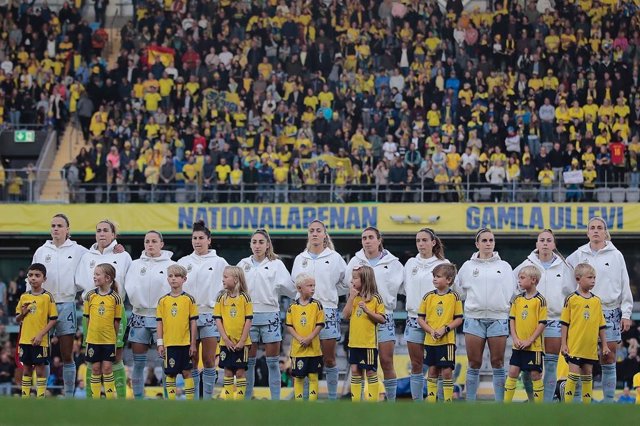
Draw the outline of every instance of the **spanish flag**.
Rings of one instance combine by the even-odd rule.
[[[159,61],[167,68],[174,60],[175,50],[167,47],[154,45],[150,45],[148,49],[148,64],[152,65]]]

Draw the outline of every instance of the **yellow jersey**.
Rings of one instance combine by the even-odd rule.
[[[360,302],[365,300],[360,296],[356,296],[353,301],[352,312],[349,324],[349,342],[348,346],[351,348],[377,348],[377,324],[365,313],[363,309],[358,306]],[[385,309],[384,304],[380,295],[376,294],[369,301],[365,303],[368,309],[375,313],[385,315]]]
[[[30,291],[22,294],[16,307],[16,314],[21,314],[21,307],[25,304],[30,303],[29,312],[23,319],[21,326],[21,331],[19,344],[23,344],[32,345],[32,339],[44,329],[50,320],[57,320],[58,314],[55,302],[51,293],[44,291],[39,294],[34,294]],[[49,347],[49,336],[47,333],[42,339],[40,346],[45,347]]]
[[[526,296],[526,292],[515,297],[512,303],[509,316],[511,320],[515,320],[515,332],[519,339],[524,340],[528,339],[532,336],[539,324],[547,324],[547,304],[545,299],[539,292],[529,300]],[[533,342],[529,347],[522,349],[529,351],[544,352],[543,336],[542,332]],[[514,346],[513,349],[520,349]]]
[[[455,292],[450,289],[445,293],[440,295],[437,290],[433,290],[424,296],[418,310],[418,316],[424,318],[425,322],[432,328],[437,329],[444,327],[451,323],[454,319],[463,317],[463,309],[460,296]],[[435,346],[451,344],[455,344],[455,330],[451,331],[439,339],[434,339],[430,334],[426,333],[424,344],[426,345]]]
[[[115,320],[120,320],[122,315],[122,300],[118,292],[112,290],[103,295],[99,293],[97,289],[93,289],[86,294],[83,310],[83,314],[87,319],[87,331],[86,342],[93,344],[116,344],[117,338],[117,331],[114,325]]]
[[[310,299],[308,303],[303,306],[298,299],[288,308],[285,321],[286,326],[293,328],[296,333],[303,337],[310,335],[317,326],[324,327],[324,312],[321,303],[314,299]],[[298,341],[293,338],[291,348],[291,357],[316,357],[322,355],[320,343],[319,333],[307,347],[302,347]]]
[[[189,346],[191,342],[191,320],[198,320],[198,309],[194,298],[186,292],[182,292],[179,296],[175,296],[167,294],[159,299],[156,311],[156,320],[163,323],[163,342],[166,347],[173,346]]]
[[[223,291],[217,298],[213,313],[215,319],[221,319],[224,329],[227,335],[232,342],[236,343],[240,340],[246,321],[253,319],[253,310],[252,303],[248,294],[242,292],[237,296],[230,296]],[[245,345],[251,345],[251,340],[248,335]],[[220,339],[220,345],[225,346],[224,340]]]
[[[561,324],[568,327],[567,343],[569,355],[575,358],[583,358],[591,360],[598,360],[598,344],[599,330],[606,327],[606,323],[604,317],[600,298],[590,292],[590,297],[586,298],[576,292],[566,297],[560,320]]]

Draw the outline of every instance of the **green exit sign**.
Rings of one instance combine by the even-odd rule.
[[[35,142],[35,131],[29,130],[16,130],[14,133],[14,142],[17,143],[31,143]]]

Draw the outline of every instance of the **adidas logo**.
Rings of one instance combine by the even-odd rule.
[[[114,357],[115,355],[115,353],[111,353],[110,356],[110,357]]]
[[[439,305],[443,304],[443,302],[441,301],[439,301],[438,304]]]
[[[574,394],[570,391],[568,391],[567,394],[568,396],[572,396]]]
[[[312,395],[316,395],[316,392],[315,391],[311,391],[310,394]]]
[[[108,392],[106,393],[111,393],[114,391],[110,389],[106,391]]]
[[[42,356],[43,355],[39,354],[38,353],[37,358],[42,358]]]
[[[591,398],[591,395],[587,393],[583,396],[586,398]]]
[[[531,361],[529,361],[528,365],[533,365],[533,362]]]
[[[528,308],[528,305],[525,305],[524,308]]]
[[[447,361],[446,357],[443,357],[439,360],[442,361]]]
[[[172,306],[177,306],[177,303],[174,302]]]
[[[366,361],[362,360],[361,359],[360,364],[365,364],[365,362]]]
[[[431,392],[427,395],[430,396],[434,396],[434,394],[435,393]]]
[[[302,398],[302,394],[300,394],[296,395],[297,400],[298,399],[301,399]]]
[[[587,306],[586,304],[585,309],[589,309],[590,308],[588,304]]]
[[[100,305],[104,305],[105,304],[103,300],[102,302],[101,300]]]

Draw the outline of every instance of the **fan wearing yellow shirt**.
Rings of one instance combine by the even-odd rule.
[[[157,92],[155,88],[154,88],[144,95],[145,107],[146,111],[152,113],[158,110],[159,104],[162,99],[161,95]]]
[[[113,363],[116,358],[116,351],[117,335],[120,324],[123,308],[123,303],[118,291],[118,285],[115,280],[116,272],[115,268],[110,263],[104,263],[96,266],[94,270],[93,277],[96,288],[88,292],[85,298],[83,314],[87,321],[86,352],[86,359],[91,365],[90,383],[93,399],[100,399],[102,386],[104,383],[104,391],[107,399],[116,399],[115,379],[113,373]]]
[[[606,323],[603,313],[601,300],[591,292],[596,282],[596,271],[590,264],[582,263],[575,266],[574,273],[578,286],[577,291],[566,298],[561,315],[561,352],[564,356],[569,366],[569,372],[565,388],[565,402],[569,403],[573,401],[578,380],[582,382],[583,404],[590,404],[592,397],[592,367],[598,362],[598,340],[606,343]],[[602,345],[602,357],[608,355],[610,351],[607,345]]]
[[[455,329],[462,324],[463,316],[463,308],[460,296],[450,288],[454,281],[457,273],[455,265],[448,263],[443,263],[433,268],[433,285],[435,289],[424,296],[418,310],[418,324],[425,332],[425,353],[424,364],[428,366],[427,391],[427,402],[435,403],[437,399],[437,383],[439,375],[442,375],[444,402],[452,402],[453,392],[453,370],[455,366]]]
[[[246,372],[248,361],[249,348],[252,344],[249,334],[253,317],[253,307],[248,292],[245,276],[242,268],[235,266],[226,266],[223,272],[223,290],[218,297],[214,309],[214,316],[220,336],[220,367],[224,368],[224,375],[222,399],[229,400],[244,400],[246,389]],[[234,375],[236,391],[234,393]]]
[[[334,100],[334,96],[332,92],[329,91],[329,87],[325,84],[323,87],[322,91],[317,96],[320,103],[320,106],[323,107],[331,108]]]
[[[543,399],[544,387],[542,378],[544,347],[542,334],[546,326],[547,320],[547,310],[546,299],[536,290],[541,278],[541,272],[535,265],[529,265],[522,268],[518,274],[519,288],[525,291],[513,300],[510,311],[510,327],[513,344],[513,349],[508,376],[505,385],[505,402],[510,403],[512,401],[520,371],[529,371],[533,382],[534,402],[541,403]]]
[[[303,104],[307,107],[311,107],[313,111],[316,111],[319,101],[318,97],[313,94],[313,91],[310,87],[307,91],[307,95],[305,97],[303,101]]]
[[[171,291],[159,299],[156,310],[157,332],[157,347],[158,353],[164,360],[164,371],[166,375],[166,387],[169,400],[176,400],[176,378],[178,374],[182,374],[184,381],[184,393],[187,400],[193,400],[195,395],[194,380],[192,376],[193,365],[192,360],[197,353],[196,341],[198,334],[197,322],[198,318],[198,308],[194,298],[183,291],[183,286],[187,279],[187,269],[180,264],[172,264],[167,269],[167,278]]]
[[[351,401],[358,401],[362,400],[363,382],[363,373],[366,374],[368,389],[366,399],[370,401],[377,401],[379,384],[377,375],[378,359],[378,342],[377,335],[378,325],[385,322],[385,309],[383,301],[377,289],[374,271],[370,266],[362,265],[353,268],[349,297],[342,313],[344,319],[349,321],[349,363],[351,367]]]
[[[304,400],[304,381],[308,376],[309,384],[309,401],[317,401],[318,393],[318,375],[322,367],[322,355],[319,334],[324,326],[324,313],[322,305],[313,298],[315,291],[315,279],[309,275],[303,273],[296,277],[296,288],[300,297],[288,308],[285,321],[288,332],[293,336],[291,348],[292,372],[294,384],[294,396],[296,400]]]
[[[42,288],[46,278],[46,267],[39,263],[34,263],[28,268],[27,277],[31,290],[22,294],[16,306],[16,322],[20,325],[19,354],[20,360],[23,364],[22,387],[22,398],[30,398],[32,379],[34,369],[36,374],[36,391],[37,398],[44,398],[47,384],[46,369],[49,357],[49,331],[56,325],[58,314],[56,304],[51,294]]]

